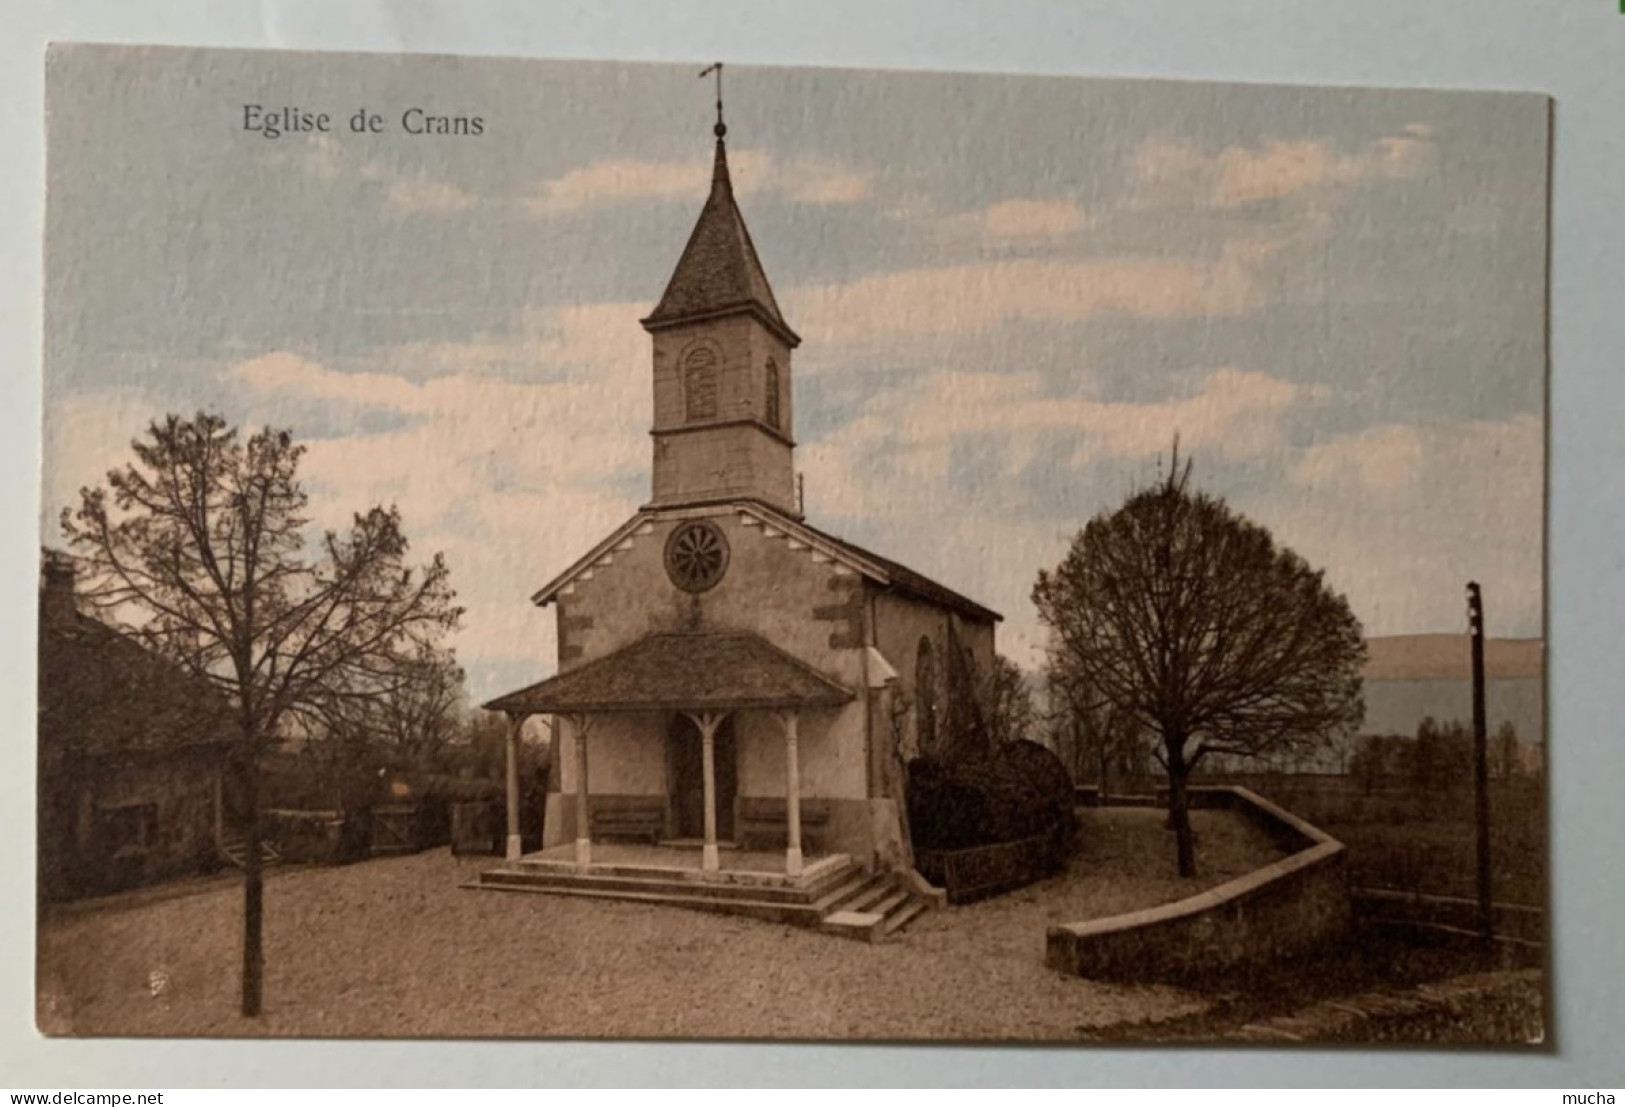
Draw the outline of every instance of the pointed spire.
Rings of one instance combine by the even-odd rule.
[[[733,194],[725,147],[726,126],[723,122],[719,64],[701,75],[718,72],[718,91],[715,153],[710,193],[657,308],[641,323],[651,331],[690,320],[740,312],[753,314],[794,348],[800,341],[783,318]]]
[[[727,163],[725,143],[724,139],[719,136],[716,141],[715,146],[712,186],[712,198],[716,197],[720,191],[726,192],[731,200],[731,180]]]

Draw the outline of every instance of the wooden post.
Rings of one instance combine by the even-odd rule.
[[[520,799],[518,773],[519,751],[522,729],[525,719],[525,715],[514,713],[509,715],[509,727],[506,744],[506,820],[507,832],[505,858],[509,861],[518,861],[522,852],[522,841],[520,827]]]
[[[798,717],[797,711],[791,710],[779,713],[780,722],[784,729],[786,748],[786,802],[787,824],[786,874],[790,876],[800,876],[803,866],[799,786]]]
[[[575,859],[578,870],[586,872],[591,864],[590,814],[589,801],[587,738],[590,724],[588,715],[583,714],[572,717],[571,721],[575,732],[575,751],[576,805],[575,820],[576,824]]]
[[[1492,904],[1488,778],[1487,725],[1485,692],[1483,608],[1480,587],[1476,582],[1468,582],[1468,593],[1472,679],[1472,699],[1475,763],[1475,795],[1478,921],[1479,936],[1487,947],[1493,942],[1493,909]]]
[[[224,766],[216,765],[213,782],[213,831],[217,855],[223,848],[225,840],[224,813]],[[80,850],[87,848],[88,833],[81,836],[79,840]],[[78,826],[84,825],[88,816],[81,813]],[[83,811],[84,804],[80,803]]]
[[[259,814],[258,775],[259,771],[255,746],[250,746],[242,756],[242,784],[246,814],[244,830],[244,927],[241,1011],[245,1017],[257,1017],[261,1014],[264,967],[263,942],[263,882]]]
[[[687,715],[700,731],[702,743],[702,764],[704,811],[704,843],[702,849],[702,871],[716,872],[720,867],[720,862],[717,838],[715,767],[714,741],[716,732],[727,713],[700,713]]]
[[[716,828],[716,799],[714,738],[720,717],[706,714],[701,720],[704,803],[704,843],[702,851],[702,868],[706,871],[716,871],[720,868]]]

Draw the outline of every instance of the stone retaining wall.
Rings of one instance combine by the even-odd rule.
[[[1094,978],[1182,983],[1195,981],[1311,950],[1342,935],[1351,916],[1343,843],[1247,789],[1235,787],[1190,788],[1190,806],[1229,808],[1245,814],[1291,854],[1270,865],[1184,900],[1127,914],[1049,928],[1045,963],[1064,973]]]

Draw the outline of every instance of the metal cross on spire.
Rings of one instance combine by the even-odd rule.
[[[723,99],[722,84],[723,62],[716,62],[701,71],[698,77],[703,78],[714,73],[716,78],[716,98],[717,122],[714,128],[715,135],[720,139],[726,135],[726,127],[723,117]]]

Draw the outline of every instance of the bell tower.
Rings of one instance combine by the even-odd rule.
[[[754,499],[799,518],[793,463],[791,354],[801,341],[783,319],[733,194],[727,161],[719,90],[714,167],[710,194],[658,305],[642,322],[653,342],[653,508]]]

